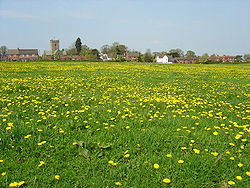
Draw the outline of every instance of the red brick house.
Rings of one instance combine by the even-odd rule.
[[[141,55],[137,52],[127,52],[125,58],[127,61],[138,61],[138,60],[140,56]]]
[[[208,61],[215,62],[224,62],[222,63],[228,62],[232,62],[230,63],[234,62],[238,61],[237,60],[235,56],[227,56],[223,55],[225,56],[210,56],[208,59]]]
[[[180,58],[176,58],[173,60],[177,63],[188,64],[194,64],[198,63],[198,58],[194,58],[182,57],[178,57]]]
[[[38,49],[22,49],[16,48],[18,49],[8,49],[7,53],[7,57],[8,61],[33,61],[37,60],[39,56],[38,53]]]

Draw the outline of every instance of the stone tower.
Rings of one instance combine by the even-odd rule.
[[[52,54],[56,53],[54,52],[58,50],[59,50],[59,40],[50,40],[51,50]]]

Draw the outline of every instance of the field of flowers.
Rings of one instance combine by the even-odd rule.
[[[86,62],[82,63],[62,62],[24,63],[0,63],[0,187],[24,187],[39,188],[56,187],[60,188],[111,187],[219,187],[224,188],[231,187],[250,188],[250,155],[249,142],[250,138],[249,107],[250,66],[246,65],[171,65],[136,63],[100,63]]]

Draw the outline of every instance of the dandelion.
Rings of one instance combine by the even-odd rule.
[[[166,157],[171,158],[172,156],[172,154],[167,154]]]
[[[130,154],[126,154],[125,153],[124,158],[129,158],[130,156]]]
[[[38,143],[38,146],[40,146],[46,143],[46,141],[41,141],[43,142]]]
[[[3,163],[4,161],[5,160],[0,160],[0,163]]]
[[[216,152],[211,152],[211,155],[216,156],[220,155]]]
[[[23,137],[26,139],[27,139],[31,137],[32,135],[31,136],[30,134]]]
[[[184,160],[178,160],[179,165],[180,164],[183,164],[184,162]]]
[[[200,154],[200,150],[198,149],[193,149],[193,150],[196,154]]]
[[[153,168],[158,169],[159,168],[159,164],[155,164],[154,163]]]
[[[112,161],[108,161],[109,164],[113,166],[116,166],[118,164]]]
[[[237,134],[235,137],[235,139],[240,139],[242,136],[243,135]]]
[[[170,179],[166,178],[164,180],[163,178],[163,183],[170,183],[172,181]]]
[[[236,176],[237,181],[238,180],[242,180],[243,178],[240,176]]]
[[[213,135],[218,135],[219,133],[215,131],[214,133],[213,131]]]
[[[228,181],[228,184],[231,185],[235,185],[235,182],[233,181]]]
[[[25,181],[20,181],[22,182],[14,182],[9,184],[9,187],[17,187],[21,186],[25,184]]]
[[[235,157],[230,157],[230,160],[235,160]]]
[[[243,165],[244,164],[240,163],[239,162],[238,167],[242,167]]]
[[[4,176],[8,173],[4,172],[0,174],[2,175],[0,176]]]
[[[120,182],[115,182],[115,185],[118,186],[122,186],[122,183]]]
[[[57,181],[58,180],[61,178],[59,175],[55,175],[54,177]]]
[[[250,176],[250,171],[247,171],[246,174],[248,176]]]
[[[40,161],[39,165],[37,166],[40,167],[42,166],[46,163],[44,161]]]

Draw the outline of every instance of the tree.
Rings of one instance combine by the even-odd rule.
[[[121,58],[121,56],[125,56],[127,49],[127,47],[125,45],[121,44],[117,43],[119,42],[114,42],[110,49],[110,52],[114,58],[119,58],[117,57]]]
[[[99,55],[99,51],[96,49],[92,49],[91,52],[91,54],[95,56],[97,60],[98,59],[100,58]]]
[[[103,45],[100,50],[101,52],[101,53],[105,54],[109,54],[111,50],[111,47],[108,45]]]
[[[169,50],[168,56],[169,55],[171,55],[173,58],[178,57],[183,57],[184,55],[184,53],[181,49],[177,48],[178,49],[173,49]]]
[[[243,56],[241,55],[237,55],[236,54],[235,59],[239,62],[243,61]]]
[[[250,57],[250,54],[245,54],[244,56],[244,60],[245,60]]]
[[[188,57],[192,58],[195,57],[196,57],[196,55],[194,51],[189,50],[187,51],[185,56]]]
[[[0,49],[0,56],[6,56],[7,54],[7,47],[5,46],[1,46]]]
[[[149,48],[144,55],[143,58],[144,62],[153,62],[153,57],[151,53],[151,51]]]
[[[75,43],[76,50],[78,55],[80,54],[82,47],[82,43],[80,38],[78,37]]]

